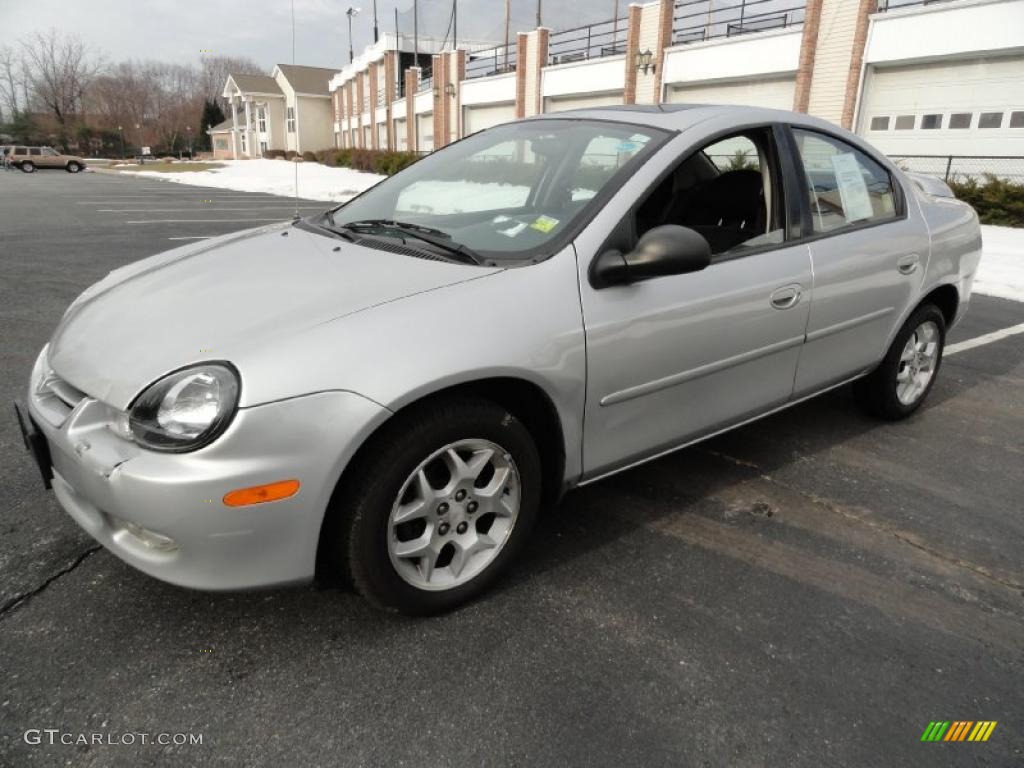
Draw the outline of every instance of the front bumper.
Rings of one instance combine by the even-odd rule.
[[[47,377],[45,348],[36,363],[29,389],[28,411],[33,423],[46,439],[52,461],[52,485],[60,505],[95,539],[125,562],[158,579],[192,588],[220,590],[260,587],[308,581],[313,577],[321,523],[332,492],[342,470],[367,435],[390,414],[387,409],[354,393],[331,391],[240,409],[226,432],[212,444],[192,453],[174,454],[149,451],[116,433],[114,409],[85,395],[75,403],[74,388],[39,388]],[[299,493],[286,499],[243,507],[226,507],[221,500],[228,491],[288,479],[300,480]]]

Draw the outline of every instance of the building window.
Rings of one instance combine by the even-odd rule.
[[[872,117],[870,125],[870,130],[875,131],[883,131],[888,130],[889,124],[889,116],[880,116],[878,117]]]
[[[286,129],[288,133],[296,133],[295,122],[295,112],[294,107],[287,107],[286,114]]]
[[[913,129],[915,124],[915,115],[901,115],[896,118],[895,123],[895,130],[904,130]]]
[[[983,129],[992,128],[997,128],[1001,127],[1003,112],[981,112],[979,119],[978,127]]]
[[[1011,113],[1009,127],[1012,128],[1024,128],[1024,111],[1015,111]]]
[[[972,113],[954,113],[950,115],[948,128],[953,129],[966,129],[970,128]]]
[[[942,114],[927,114],[922,117],[921,128],[929,130],[934,129],[940,129],[942,126]]]
[[[264,106],[260,106],[257,113],[258,129],[260,133],[266,133],[266,110]]]

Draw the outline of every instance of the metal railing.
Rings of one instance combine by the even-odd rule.
[[[877,7],[877,12],[883,12],[891,10],[939,4],[954,1],[952,0],[878,0]]]
[[[625,17],[555,32],[549,36],[548,63],[552,65],[577,61],[582,61],[625,53],[628,30],[628,21]]]
[[[971,156],[949,155],[888,155],[890,159],[904,170],[938,177],[948,182],[971,178],[982,180],[987,174],[1018,183],[1024,183],[1024,156]]]
[[[384,87],[377,88],[376,97],[376,106],[385,106],[386,97],[386,91]]]
[[[804,23],[806,0],[742,0],[730,6],[715,6],[714,0],[680,0],[674,4],[672,44],[676,45],[790,27]]]
[[[471,79],[515,72],[516,68],[517,48],[517,42],[513,41],[505,45],[500,45],[490,49],[471,52],[467,56],[465,79]]]
[[[421,78],[418,84],[417,93],[430,90],[433,88],[433,83],[432,74],[428,74],[427,76]]]

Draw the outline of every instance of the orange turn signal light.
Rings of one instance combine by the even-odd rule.
[[[233,507],[250,505],[279,500],[292,496],[298,492],[300,485],[298,480],[292,479],[246,488],[233,490],[223,497],[223,502],[226,506]]]

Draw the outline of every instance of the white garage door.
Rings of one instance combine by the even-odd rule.
[[[779,78],[754,79],[741,81],[673,86],[669,88],[667,101],[679,103],[737,104],[788,110],[793,109],[795,90],[795,80],[789,77]]]
[[[464,106],[463,134],[468,135],[492,126],[511,121],[515,119],[515,103],[503,103],[501,104],[473,105]]]
[[[985,58],[966,61],[925,64],[871,70],[867,77],[858,118],[859,132],[882,150],[890,154],[1024,155],[1024,96],[1024,56],[1002,58]]]
[[[601,94],[591,94],[575,96],[563,96],[549,97],[545,99],[545,112],[556,112],[568,110],[616,105],[621,105],[623,101],[623,92],[618,92]]]

